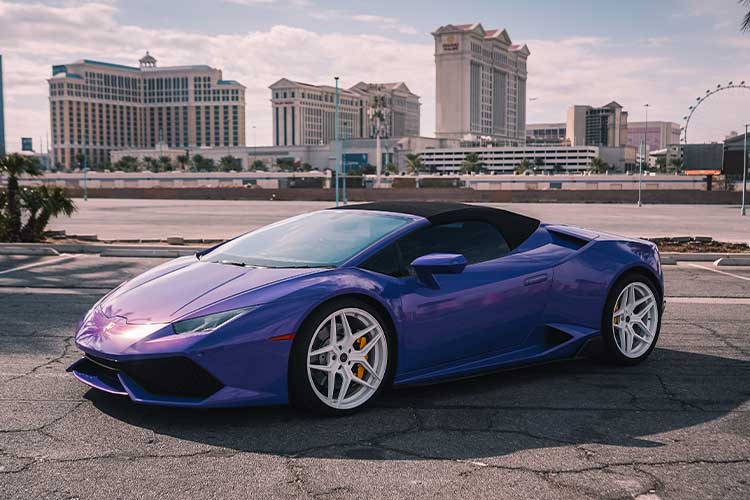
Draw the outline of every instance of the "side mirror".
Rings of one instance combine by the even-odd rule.
[[[439,288],[438,284],[434,277],[437,274],[458,274],[462,272],[467,264],[466,258],[460,254],[446,254],[434,253],[419,257],[411,263],[419,280],[425,285],[432,288]]]

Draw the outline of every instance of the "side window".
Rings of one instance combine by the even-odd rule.
[[[401,263],[398,249],[395,244],[392,244],[372,256],[359,266],[360,268],[379,273],[396,277],[407,275]]]
[[[398,241],[404,265],[409,265],[415,258],[432,253],[448,253],[461,254],[465,256],[469,264],[477,263],[499,258],[507,254],[510,250],[507,243],[497,228],[489,223],[481,221],[464,221],[429,227],[408,235]]]

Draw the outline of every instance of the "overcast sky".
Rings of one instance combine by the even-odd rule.
[[[403,81],[422,98],[422,135],[435,135],[435,77],[431,31],[443,24],[481,22],[485,28],[506,28],[514,43],[526,43],[530,48],[528,88],[528,122],[564,121],[566,109],[571,104],[602,105],[615,99],[629,111],[631,122],[644,119],[643,103],[650,103],[649,120],[680,121],[689,106],[710,87],[733,80],[750,80],[750,34],[738,33],[742,10],[736,0],[630,0],[625,2],[580,0],[523,2],[518,0],[452,1],[227,0],[0,1],[0,52],[4,57],[6,112],[6,140],[10,151],[19,149],[21,136],[32,136],[35,143],[48,134],[49,122],[47,78],[51,75],[51,66],[84,58],[134,65],[147,49],[158,59],[159,65],[206,64],[223,69],[225,79],[236,79],[247,87],[248,146],[254,141],[249,126],[257,125],[257,143],[271,144],[270,84],[283,76],[312,83],[331,83],[337,74],[345,87],[363,81]],[[750,120],[750,91],[734,90],[716,95],[697,111],[690,126],[690,142],[718,140]]]

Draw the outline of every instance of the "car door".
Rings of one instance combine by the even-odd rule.
[[[455,253],[464,255],[469,263],[461,274],[435,275],[439,288],[426,287],[411,273],[403,279],[402,308],[406,326],[401,344],[404,351],[401,367],[406,372],[479,357],[486,354],[519,349],[533,329],[542,326],[546,295],[552,278],[547,271],[536,272],[533,262],[524,258],[522,254],[509,254],[509,248],[499,230],[493,225],[483,221],[463,221],[425,228],[402,238],[397,244],[403,262],[407,264],[419,256],[431,253]]]

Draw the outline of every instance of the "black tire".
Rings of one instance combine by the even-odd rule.
[[[607,299],[603,313],[601,329],[604,349],[603,350],[604,360],[610,363],[626,366],[631,366],[639,364],[649,356],[657,344],[660,333],[663,309],[663,302],[659,289],[651,278],[644,274],[638,273],[629,273],[620,278],[613,286]],[[656,332],[649,348],[637,357],[627,357],[618,347],[613,326],[613,319],[614,307],[622,291],[631,283],[641,283],[649,288],[655,297],[658,316]]]
[[[315,310],[305,321],[295,337],[290,356],[288,389],[290,403],[296,408],[328,416],[342,416],[352,414],[365,408],[390,387],[393,377],[396,361],[396,347],[395,336],[390,323],[377,308],[360,299],[343,297],[327,303]],[[312,383],[308,377],[307,368],[307,353],[316,330],[319,325],[328,317],[335,312],[345,308],[357,308],[367,312],[379,323],[384,333],[387,344],[387,353],[386,370],[382,380],[373,395],[366,401],[355,408],[345,409],[339,409],[328,405],[318,397],[312,387]]]

